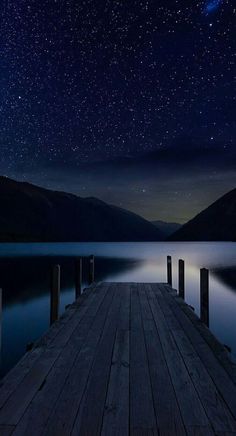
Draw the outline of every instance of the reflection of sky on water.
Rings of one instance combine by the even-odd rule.
[[[26,350],[26,346],[41,336],[43,332],[47,330],[49,326],[49,308],[50,300],[48,294],[39,297],[35,299],[9,306],[3,312],[3,324],[2,347],[2,372],[4,372],[15,364]],[[72,303],[73,290],[69,289],[64,289],[61,295],[60,313],[63,313],[66,305]]]
[[[72,262],[74,257],[80,255],[87,256],[93,253],[97,258],[97,279],[109,281],[166,282],[166,255],[172,255],[173,287],[178,288],[178,274],[177,267],[179,258],[185,259],[186,285],[186,301],[195,308],[196,313],[199,314],[199,297],[200,277],[199,268],[205,267],[210,269],[210,328],[223,343],[231,347],[233,353],[236,357],[236,284],[233,279],[230,286],[213,270],[223,271],[227,278],[227,268],[236,269],[236,260],[235,256],[236,244],[232,243],[157,243],[72,244],[0,244],[0,256],[2,262],[8,258],[7,267],[11,272],[11,263],[18,258],[26,264],[29,260],[35,262],[36,268],[29,281],[27,268],[19,273],[16,268],[15,275],[20,274],[20,286],[16,288],[13,299],[10,288],[6,297],[3,313],[2,373],[12,366],[20,357],[24,353],[27,343],[34,341],[49,327],[49,290],[44,279],[40,283],[39,278],[42,271],[39,260],[47,256],[46,263],[51,264],[55,258],[62,266],[63,283],[61,297],[61,312],[63,312],[66,305],[74,301],[73,281],[71,277],[72,268],[68,267],[68,262]],[[8,270],[5,277],[9,277]]]
[[[148,243],[55,243],[45,244],[41,243],[15,244],[0,244],[0,258],[12,257],[54,256],[56,255],[66,257],[94,254],[96,256],[127,258],[132,258],[145,260],[154,259],[161,259],[160,256],[164,256],[170,254],[176,259],[183,257],[196,266],[203,267],[236,265],[236,243],[226,242],[220,243],[216,242],[210,243],[206,242],[198,243],[187,242],[183,243],[154,243]]]

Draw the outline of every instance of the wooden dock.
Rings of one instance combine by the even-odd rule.
[[[90,287],[62,316],[1,382],[0,397],[0,435],[29,436],[45,435],[50,436],[79,435],[83,436],[108,435],[199,435],[206,436],[215,434],[225,436],[236,434],[236,366],[231,361],[226,350],[214,337],[207,328],[168,284],[102,283]]]

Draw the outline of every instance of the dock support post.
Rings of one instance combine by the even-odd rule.
[[[185,297],[185,265],[184,260],[180,259],[179,260],[179,287],[178,285],[179,292],[179,296],[184,299]]]
[[[52,270],[51,287],[51,291],[50,312],[50,323],[51,325],[58,319],[59,315],[60,293],[60,265],[54,265]]]
[[[90,255],[89,258],[89,284],[92,284],[94,282],[95,272],[95,260],[94,255]]]
[[[1,357],[2,345],[2,290],[0,287],[0,355]]]
[[[205,268],[200,269],[200,317],[203,322],[209,327],[209,270]]]
[[[167,256],[167,281],[170,286],[172,286],[172,261],[171,256]]]
[[[82,292],[82,258],[80,257],[76,259],[75,264],[75,296],[76,300],[79,298]]]

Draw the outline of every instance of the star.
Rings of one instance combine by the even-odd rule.
[[[8,2],[11,6],[4,9],[1,19],[0,33],[1,43],[0,130],[0,173],[49,186],[60,177],[60,186],[66,185],[64,189],[103,198],[111,201],[120,188],[111,177],[113,162],[126,161],[128,169],[124,176],[124,184],[133,174],[129,164],[144,155],[142,168],[146,166],[146,155],[155,154],[149,176],[157,181],[165,173],[165,166],[173,156],[176,161],[169,179],[177,172],[183,155],[189,163],[189,170],[199,148],[215,151],[224,150],[224,144],[230,144],[235,149],[235,123],[234,60],[236,51],[235,26],[235,9],[233,0],[159,0],[108,1],[104,0],[51,1],[41,2],[33,0],[29,2]],[[93,182],[82,176],[79,182],[72,180],[74,172],[80,178],[81,167],[88,165],[97,170],[104,161],[110,168],[110,174],[102,173],[103,193],[99,191],[100,176]],[[146,171],[141,168],[137,191],[143,202],[153,194],[142,173]]]

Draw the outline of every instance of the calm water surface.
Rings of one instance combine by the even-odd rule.
[[[236,358],[236,243],[58,243],[52,244],[0,244],[0,286],[3,290],[3,316],[2,331],[1,376],[5,374],[19,359],[25,353],[26,345],[40,337],[49,325],[49,301],[50,271],[53,264],[60,263],[62,268],[62,290],[60,311],[63,312],[66,305],[74,301],[74,257],[79,256],[87,256],[93,253],[96,257],[96,280],[122,281],[159,282],[166,281],[166,256],[171,254],[173,261],[173,286],[177,288],[177,266],[179,258],[184,258],[186,267],[186,301],[194,307],[197,314],[199,314],[199,270],[202,266],[210,269],[210,327],[219,340],[231,348],[233,357]],[[84,273],[84,286],[88,285],[86,281],[87,273],[85,264]]]

